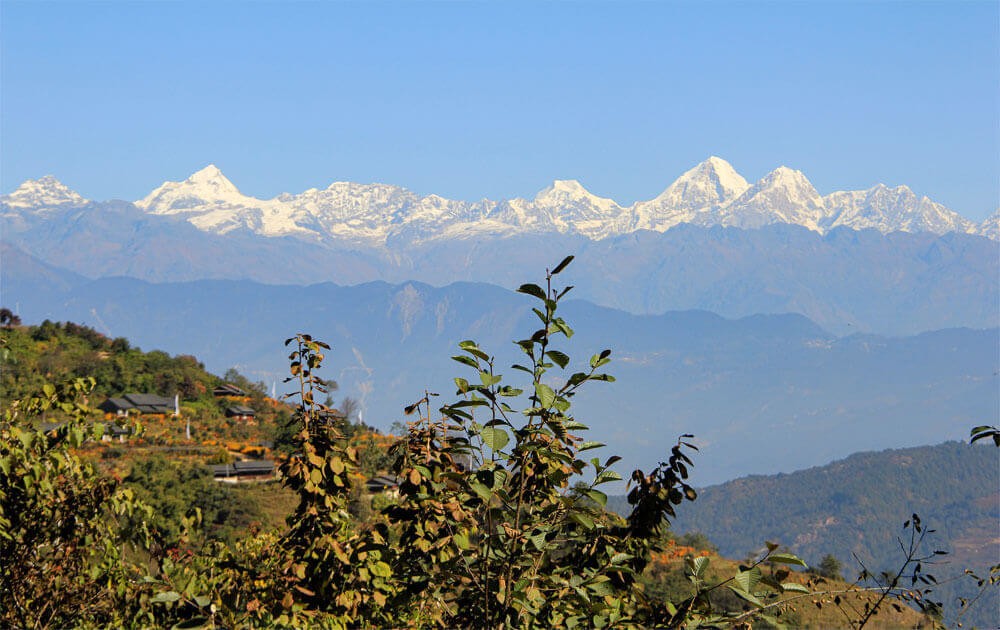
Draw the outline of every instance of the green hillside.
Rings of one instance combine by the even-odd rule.
[[[207,372],[203,363],[190,354],[173,356],[158,350],[144,351],[121,337],[112,339],[89,327],[69,322],[52,322],[47,320],[38,325],[8,327],[3,330],[0,352],[0,401],[16,400],[39,392],[44,383],[63,383],[75,378],[90,377],[97,383],[87,399],[91,407],[98,407],[110,398],[132,394],[151,395],[178,401],[180,414],[141,416],[146,429],[142,439],[147,443],[169,446],[176,445],[219,447],[229,444],[233,450],[273,443],[279,428],[290,418],[290,408],[266,396],[264,384],[253,382],[231,369],[222,377]],[[255,414],[250,422],[231,417],[227,411],[235,406],[252,409]],[[226,383],[236,386],[239,396],[216,396],[212,391]],[[50,422],[60,421],[58,414],[50,414],[43,419]]]
[[[929,540],[933,548],[950,552],[932,572],[941,582],[960,576],[966,567],[982,573],[1000,562],[1000,451],[991,445],[950,442],[941,445],[857,454],[831,464],[788,474],[742,478],[702,490],[697,501],[683,508],[674,524],[675,531],[697,531],[707,535],[725,556],[741,557],[758,548],[762,540],[776,540],[815,565],[828,553],[838,558],[849,578],[860,570],[855,555],[873,572],[899,567],[902,557],[897,541],[901,525],[915,512],[934,533]],[[1000,599],[996,588],[967,615],[986,627],[1000,626]],[[949,611],[957,609],[957,596],[974,594],[974,582],[959,578],[937,591]]]
[[[292,414],[293,408],[265,397],[262,385],[252,383],[232,370],[222,378],[206,372],[198,359],[190,356],[170,356],[160,351],[143,352],[124,339],[109,339],[86,326],[45,322],[38,326],[17,326],[0,329],[0,358],[3,362],[0,408],[9,413],[13,401],[37,394],[45,383],[60,383],[72,378],[89,377],[96,379],[97,387],[89,393],[88,407],[66,412],[65,417],[50,409],[33,420],[50,422],[73,418],[96,421],[102,416],[92,409],[103,400],[131,392],[162,396],[178,395],[181,401],[179,418],[170,415],[143,417],[145,432],[117,445],[74,437],[69,433],[40,433],[28,441],[10,424],[0,425],[4,436],[0,457],[4,473],[0,490],[4,511],[0,511],[0,525],[6,526],[2,519],[26,508],[9,509],[18,501],[26,501],[29,506],[40,496],[25,479],[36,476],[55,491],[50,504],[38,503],[39,512],[24,512],[38,517],[38,528],[46,523],[45,510],[64,509],[60,504],[84,487],[83,494],[98,498],[118,484],[147,506],[150,511],[123,512],[110,521],[104,507],[94,502],[88,521],[98,528],[112,527],[100,535],[125,547],[126,537],[133,546],[142,531],[153,536],[122,558],[113,559],[114,567],[152,558],[159,566],[143,587],[127,581],[118,588],[122,594],[132,589],[160,589],[143,592],[138,614],[147,615],[149,603],[171,603],[182,578],[188,587],[210,589],[210,595],[191,595],[185,609],[170,613],[169,606],[163,619],[182,620],[208,619],[204,601],[215,601],[220,607],[231,594],[250,598],[248,606],[265,606],[281,615],[290,596],[286,591],[288,565],[271,566],[269,577],[242,593],[243,572],[267,557],[276,541],[311,540],[312,530],[302,529],[303,515],[316,520],[315,526],[341,532],[346,549],[350,544],[359,556],[346,565],[365,560],[380,573],[389,570],[375,555],[368,557],[366,548],[380,549],[382,554],[393,555],[392,570],[406,577],[415,561],[425,562],[423,543],[441,550],[439,558],[448,559],[452,553],[466,553],[465,562],[493,561],[492,555],[477,556],[474,549],[480,539],[470,533],[442,536],[438,542],[440,525],[425,526],[420,519],[450,518],[471,532],[483,525],[479,520],[467,520],[473,510],[494,510],[481,500],[491,492],[481,481],[489,476],[483,471],[468,473],[463,465],[448,456],[441,460],[443,468],[434,468],[433,486],[426,484],[423,464],[412,467],[403,459],[396,459],[394,473],[406,479],[403,497],[367,494],[364,481],[377,473],[386,473],[393,465],[388,449],[393,440],[367,431],[363,425],[342,424],[337,444],[329,444],[329,454],[301,459],[301,448],[314,448],[304,432],[295,437],[283,430]],[[797,545],[794,549],[809,559],[820,557],[804,544],[818,539],[823,553],[836,549],[853,532],[865,542],[873,542],[875,550],[892,549],[868,524],[880,520],[881,510],[895,509],[898,504],[923,513],[929,522],[940,512],[933,509],[938,494],[950,493],[955,506],[946,506],[942,513],[948,514],[964,537],[959,539],[977,561],[991,549],[982,545],[984,535],[990,531],[988,520],[979,517],[984,501],[995,501],[996,478],[981,478],[983,463],[996,462],[994,449],[970,449],[967,445],[951,444],[929,450],[952,449],[960,454],[951,461],[925,461],[932,456],[908,452],[892,460],[898,469],[949,466],[950,477],[935,480],[937,484],[921,493],[913,491],[904,480],[896,485],[889,484],[874,493],[862,480],[892,476],[855,462],[856,456],[839,463],[836,474],[830,473],[812,486],[805,482],[796,491],[809,495],[808,501],[784,494],[781,484],[765,487],[760,495],[743,493],[746,504],[729,497],[720,498],[715,489],[707,489],[701,499],[678,509],[681,520],[677,532],[705,505],[709,510],[704,518],[731,528],[725,532],[737,532],[741,524],[749,542],[736,552],[730,540],[706,527],[696,525],[689,528],[705,531],[721,546],[725,555],[741,558],[767,538]],[[638,608],[655,619],[661,609],[695,595],[685,574],[685,557],[700,553],[696,549],[675,544],[657,525],[640,525],[644,522],[660,523],[661,514],[672,514],[673,509],[664,506],[682,501],[673,492],[652,487],[649,503],[660,507],[646,508],[646,520],[630,520],[628,524],[598,507],[603,494],[591,488],[568,493],[568,482],[553,482],[551,494],[540,506],[546,510],[557,504],[574,515],[567,522],[565,533],[549,540],[544,530],[533,535],[530,548],[545,554],[530,563],[537,568],[539,562],[563,563],[574,557],[565,536],[578,537],[598,536],[580,548],[588,553],[603,553],[609,556],[598,562],[581,564],[578,570],[604,572],[625,561],[634,564],[636,590],[623,589],[625,600],[634,602],[628,606],[639,606],[636,593],[646,591],[651,608]],[[213,481],[211,470],[205,465],[241,456],[233,451],[254,443],[276,441],[291,445],[284,458],[278,457],[283,476],[291,476],[293,480],[235,487]],[[770,611],[780,610],[784,622],[803,627],[827,627],[832,608],[812,607],[795,587],[772,595]],[[820,510],[823,504],[818,487],[826,483],[840,488],[835,505],[866,505],[853,520],[836,515],[823,521],[825,529],[810,526],[811,520],[780,519],[781,511],[797,505],[803,513]],[[716,613],[723,612],[733,618],[751,610],[746,603],[764,595],[750,586],[736,594],[730,589],[722,589],[708,599]],[[213,390],[227,382],[244,390],[241,401],[259,410],[258,420],[252,424],[227,418],[224,410],[232,401],[214,394]],[[409,457],[428,458],[429,467],[436,451],[420,449],[451,448],[446,440],[435,448],[431,439],[425,440],[421,431],[432,431],[430,416],[425,421],[410,426]],[[716,558],[708,581],[747,580],[759,569],[741,567],[737,562]],[[649,548],[633,547],[630,553],[617,553],[611,545],[616,535],[645,526]],[[929,619],[906,609],[893,612],[888,610],[876,627],[912,626],[932,623]],[[79,467],[70,477],[55,468],[49,472],[33,463],[30,449],[50,449],[44,457],[60,466]],[[610,607],[614,602],[601,584],[616,584],[626,574],[614,570],[586,588],[603,596]],[[810,578],[786,572],[777,565],[800,563],[790,555],[791,559],[763,566],[779,582],[787,578],[801,583]],[[328,479],[330,486],[323,490],[337,508],[328,513],[312,504],[320,480]],[[489,434],[487,447],[500,452],[508,436],[498,429],[480,429],[481,434]],[[465,474],[470,475],[469,488],[446,501],[434,497],[440,492],[455,493],[455,483]],[[224,604],[243,621],[263,615],[258,609]],[[580,596],[589,606],[596,605],[601,614],[624,614],[592,602],[585,592]],[[416,535],[415,547],[397,546],[395,540]],[[218,577],[202,579],[206,566],[224,570]],[[100,614],[127,609],[120,603],[108,602]],[[841,597],[860,602],[869,601],[867,594],[845,593]],[[314,584],[296,586],[298,595],[311,595]],[[15,527],[10,531],[18,536],[29,535],[31,527]],[[400,597],[399,587],[386,583],[379,587]],[[399,604],[400,619],[408,619],[410,606]],[[0,576],[14,584],[19,573],[11,571]],[[782,524],[799,527],[787,535],[776,527]],[[20,466],[30,473],[25,477],[7,472]],[[343,578],[368,580],[365,573],[354,575],[347,571]],[[821,591],[831,591],[831,585],[817,586],[810,582],[806,586]],[[970,499],[958,491],[954,485],[971,488]],[[509,536],[510,526],[506,524],[498,530],[501,534],[481,534]],[[753,524],[754,516],[780,516]],[[844,593],[847,586],[832,580],[833,588]],[[224,558],[230,555],[238,560],[225,560],[216,566],[212,558]],[[83,568],[96,561],[96,556],[81,560]],[[298,554],[297,547],[287,547],[281,553]],[[432,563],[430,569],[451,571],[464,565],[443,569]],[[311,579],[311,573],[295,573],[298,579]],[[775,597],[790,604],[776,609]],[[307,613],[301,620],[307,627],[313,622]],[[680,483],[679,478],[666,475],[667,483]],[[385,600],[373,596],[378,608],[385,606]],[[10,550],[26,550],[26,546],[13,543]],[[673,475],[684,468],[671,463]],[[454,425],[441,424],[446,431],[455,431]],[[541,445],[552,438],[542,432]],[[81,583],[92,589],[96,585],[84,579]],[[191,530],[191,519],[197,515],[197,525]],[[466,349],[474,358],[479,348]],[[584,502],[574,493],[581,492],[588,498]],[[190,438],[182,427],[192,426]],[[294,513],[299,517],[286,522],[286,517]],[[493,459],[488,466],[496,466],[501,460]],[[782,475],[779,480],[791,479],[795,475]],[[591,359],[599,364],[604,355]],[[465,412],[453,411],[456,418]],[[523,528],[535,527],[528,521]],[[334,542],[333,549],[344,550]],[[128,571],[141,571],[137,565]],[[607,472],[602,479],[613,479]],[[272,587],[281,591],[276,597]],[[70,597],[72,591],[60,591]],[[995,523],[996,508],[991,512]],[[408,579],[423,580],[419,575]],[[392,531],[385,529],[392,522]],[[631,534],[622,539],[629,542]],[[351,612],[344,619],[357,613]]]

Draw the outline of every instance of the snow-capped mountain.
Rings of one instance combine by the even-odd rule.
[[[88,201],[59,181],[52,175],[47,175],[35,180],[26,180],[12,194],[1,196],[0,200],[6,207],[24,209],[38,209],[85,205]]]
[[[135,202],[136,206],[152,214],[183,217],[201,230],[221,234],[242,228],[264,236],[309,235],[310,231],[291,217],[290,209],[283,204],[266,201],[243,195],[238,189],[213,163],[180,182],[166,182],[144,198]]]
[[[976,227],[975,233],[986,237],[996,241],[1000,241],[1000,207],[993,214]]]
[[[519,198],[499,203],[486,215],[487,219],[525,230],[544,231],[564,233],[578,233],[595,240],[622,232],[627,211],[612,200],[594,195],[588,191],[577,180],[555,180],[552,184],[541,191],[531,201]]]
[[[799,171],[782,166],[770,173],[720,210],[718,214],[718,221],[721,225],[745,228],[756,228],[775,223],[786,223],[800,225],[814,231],[820,231],[820,224],[825,213],[825,209],[822,198],[805,176]]]
[[[919,198],[906,186],[888,187],[881,183],[866,191],[835,192],[824,198],[826,214],[823,227],[827,229],[842,226],[858,229],[874,228],[883,232],[895,231],[944,233],[951,232],[975,233],[977,226],[957,213],[925,197]]]
[[[636,203],[632,211],[634,229],[647,229],[661,232],[681,223],[693,223],[699,225],[713,224],[713,212],[728,204],[750,187],[744,178],[725,160],[712,156],[705,161],[683,174],[656,198],[650,201]]]
[[[714,155],[683,174],[654,199],[626,207],[591,193],[577,180],[557,180],[530,199],[455,201],[435,195],[422,196],[394,185],[336,182],[323,189],[313,188],[297,194],[284,193],[266,201],[245,195],[212,164],[180,182],[166,182],[134,205],[151,215],[179,217],[205,232],[221,235],[236,231],[267,237],[291,236],[319,243],[338,242],[364,247],[386,248],[390,243],[462,238],[503,237],[532,233],[561,233],[597,240],[645,229],[661,232],[685,223],[708,227],[719,225],[753,229],[772,224],[795,224],[822,233],[837,227],[932,233],[958,232],[980,234],[1000,241],[1000,219],[995,215],[979,226],[902,185],[892,188],[879,184],[868,190],[837,192],[822,197],[802,172],[781,166],[751,186],[728,162]],[[23,222],[28,214],[38,214],[46,208],[83,206],[89,202],[50,176],[27,181],[11,194],[0,197],[4,218],[13,225]]]

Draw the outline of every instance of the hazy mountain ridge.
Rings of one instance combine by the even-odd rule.
[[[681,433],[695,432],[710,464],[695,470],[698,483],[718,481],[749,472],[768,472],[806,466],[868,448],[885,448],[961,437],[982,418],[1000,415],[1000,394],[996,386],[998,330],[954,329],[901,338],[861,335],[837,338],[800,315],[760,315],[733,320],[700,310],[641,316],[570,300],[563,314],[578,332],[565,347],[578,365],[603,348],[612,348],[614,384],[597,384],[579,396],[578,419],[594,428],[592,435],[637,465],[650,466]],[[283,339],[303,331],[332,344],[325,372],[341,384],[343,394],[363,399],[367,421],[383,428],[402,418],[401,409],[430,389],[451,400],[453,376],[465,375],[462,367],[449,359],[461,339],[475,339],[497,357],[497,365],[511,379],[517,374],[504,368],[519,359],[512,340],[528,335],[536,326],[528,298],[491,285],[460,283],[438,288],[415,282],[389,284],[282,286],[223,280],[154,284],[126,278],[67,279],[68,287],[17,281],[27,262],[2,268],[5,301],[16,302],[26,323],[48,318],[86,323],[114,336],[126,336],[144,348],[196,354],[215,372],[235,366],[253,378],[280,384],[287,368]],[[568,272],[564,282],[576,283],[577,274]],[[760,449],[774,456],[761,460]]]
[[[835,192],[822,197],[801,172],[781,166],[751,186],[724,160],[714,156],[681,175],[656,198],[624,207],[612,200],[595,196],[574,180],[557,180],[531,200],[520,199],[470,202],[449,200],[436,195],[421,196],[394,185],[335,182],[325,189],[311,189],[299,194],[284,193],[266,201],[245,195],[212,164],[182,182],[167,182],[134,204],[150,214],[180,216],[202,230],[222,235],[241,228],[264,237],[292,236],[321,242],[334,241],[381,247],[403,232],[413,241],[462,238],[485,234],[509,236],[531,231],[582,235],[593,241],[646,229],[662,232],[685,222],[706,227],[719,225],[752,229],[776,223],[790,223],[823,233],[834,227],[914,232],[991,234],[988,221],[978,226],[949,209],[924,197],[919,198],[905,186],[889,188],[881,183],[866,191]],[[27,181],[13,193],[0,198],[7,211],[37,209],[66,204],[81,205],[86,201],[51,177]]]
[[[761,313],[801,313],[835,333],[866,332],[902,335],[954,326],[989,327],[1000,325],[1000,285],[995,281],[1000,265],[1000,250],[995,242],[974,235],[860,231],[839,227],[823,235],[795,225],[772,225],[753,230],[682,225],[661,233],[647,230],[595,241],[576,234],[529,233],[503,238],[461,238],[446,243],[413,244],[405,233],[391,240],[386,250],[311,242],[290,236],[262,238],[243,228],[222,235],[201,231],[180,216],[151,215],[123,201],[54,208],[44,215],[21,215],[25,222],[2,221],[5,241],[48,263],[92,278],[125,275],[156,282],[183,281],[212,278],[249,279],[272,284],[308,284],[327,281],[349,284],[378,280],[391,282],[420,281],[440,286],[459,281],[484,281],[513,287],[537,275],[560,255],[576,254],[576,297],[638,314],[653,314],[671,310],[704,309],[732,318]]]

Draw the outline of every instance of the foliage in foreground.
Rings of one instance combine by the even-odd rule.
[[[79,380],[64,393],[47,386],[42,397],[8,404],[0,431],[0,558],[0,584],[10,603],[0,609],[0,624],[28,627],[403,627],[598,627],[639,625],[661,627],[726,626],[780,610],[779,596],[806,590],[783,573],[761,573],[762,564],[804,564],[773,545],[721,584],[705,580],[706,560],[692,559],[687,568],[693,592],[675,602],[646,594],[639,577],[666,544],[663,533],[677,506],[696,495],[687,482],[690,446],[682,435],[666,461],[648,473],[637,470],[630,475],[629,512],[624,518],[602,509],[608,499],[599,486],[621,479],[611,467],[619,458],[588,458],[586,452],[602,445],[579,437],[586,427],[571,411],[573,399],[582,386],[614,380],[603,371],[611,351],[598,352],[580,371],[567,371],[572,359],[555,345],[574,332],[557,314],[558,303],[569,289],[555,290],[550,282],[570,262],[568,258],[546,275],[546,286],[524,285],[518,290],[536,299],[539,328],[517,344],[527,358],[514,368],[524,383],[512,384],[496,371],[492,357],[472,341],[463,342],[456,360],[471,369],[470,378],[455,378],[456,399],[432,415],[430,392],[407,409],[416,418],[393,450],[395,474],[400,478],[399,497],[364,524],[350,514],[353,492],[359,481],[359,454],[340,433],[318,401],[327,386],[317,374],[326,345],[303,334],[291,339],[291,381],[298,385],[292,454],[281,465],[284,483],[299,496],[285,535],[260,534],[229,545],[199,534],[201,513],[194,509],[169,540],[149,533],[152,510],[129,491],[80,461],[74,452],[86,439],[87,408],[75,401],[94,384]],[[56,404],[73,419],[53,434],[24,429],[31,415]],[[738,598],[745,609],[725,611],[716,606],[711,593],[723,590]]]

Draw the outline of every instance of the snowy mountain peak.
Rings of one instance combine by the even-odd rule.
[[[552,184],[538,193],[532,203],[525,207],[525,211],[549,216],[546,222],[550,222],[558,231],[578,231],[590,234],[604,233],[609,236],[607,221],[619,216],[624,211],[615,201],[592,194],[576,180],[555,180]]]
[[[560,202],[569,200],[576,201],[587,201],[599,206],[616,205],[613,200],[599,197],[590,193],[578,180],[554,180],[552,184],[539,192],[534,199],[536,204],[546,204],[552,202]]]
[[[191,175],[186,181],[194,183],[204,183],[216,181],[223,181],[231,185],[232,184],[215,164],[210,164]]]
[[[918,197],[911,189],[903,185],[890,187],[880,183],[865,191],[846,191],[832,193],[823,200],[828,212],[823,227],[827,229],[842,226],[854,229],[876,229],[883,232],[899,231],[944,233],[948,232],[983,233],[976,225],[944,206],[936,203],[925,196]]]
[[[650,201],[637,203],[634,207],[634,228],[639,229],[649,229],[662,231],[680,223],[691,223],[704,224],[708,219],[707,215],[712,211],[726,204],[749,188],[749,184],[727,161],[714,155],[685,172],[657,197]]]
[[[191,188],[216,199],[223,199],[242,195],[234,184],[213,164],[209,165],[193,174],[183,182]]]
[[[167,181],[144,198],[134,204],[155,214],[171,214],[204,209],[208,205],[223,205],[242,206],[259,204],[260,200],[245,196],[236,187],[213,163],[189,176],[184,182]]]
[[[680,176],[656,198],[624,208],[613,200],[592,194],[576,179],[557,179],[531,199],[519,198],[471,202],[451,200],[437,195],[422,195],[394,185],[335,182],[324,188],[311,188],[300,193],[283,193],[267,201],[245,195],[212,163],[181,181],[167,181],[135,204],[150,214],[178,216],[203,231],[221,234],[236,232],[268,236],[292,236],[314,242],[387,247],[394,243],[533,233],[573,234],[596,240],[641,230],[665,231],[683,223],[706,227],[727,226],[750,229],[778,223],[799,225],[822,233],[838,227],[931,233],[964,232],[1000,238],[1000,219],[995,215],[979,226],[904,186],[876,185],[867,190],[841,191],[822,198],[802,172],[782,165],[751,186],[726,160],[712,155]],[[26,217],[47,212],[51,208],[87,204],[86,200],[50,176],[24,182],[14,193],[0,197],[5,217]]]
[[[775,223],[788,223],[800,225],[816,231],[821,231],[821,224],[825,215],[825,207],[823,199],[802,172],[781,165],[744,192],[721,211],[720,224],[743,228],[756,228]]]
[[[568,194],[579,194],[588,195],[590,194],[582,185],[578,180],[573,179],[569,180],[554,180],[552,184],[544,190],[551,191],[555,191],[564,192]]]
[[[1000,241],[1000,207],[993,214],[976,227],[975,232],[980,235],[996,241]]]
[[[811,188],[811,184],[802,172],[783,165],[781,165],[762,178],[761,182],[770,185],[792,184],[793,185],[807,185]]]
[[[0,197],[0,201],[9,207],[20,208],[34,208],[83,205],[89,202],[77,193],[63,184],[52,175],[46,175],[36,180],[26,180],[11,194]]]

